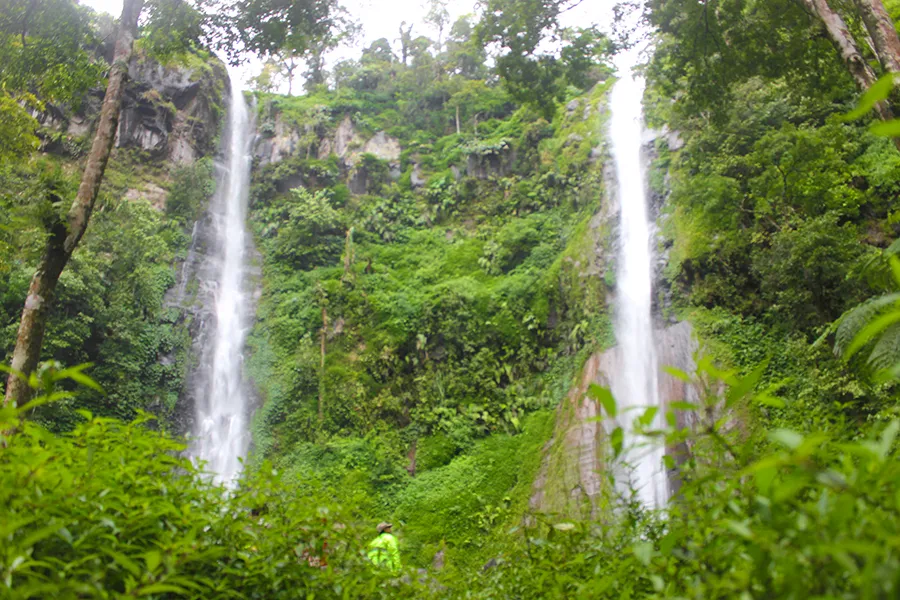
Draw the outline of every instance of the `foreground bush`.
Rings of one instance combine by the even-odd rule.
[[[702,404],[677,403],[668,416],[669,427],[657,431],[650,428],[655,407],[636,418],[637,428],[652,437],[665,437],[668,448],[684,442],[691,446],[691,456],[680,468],[681,487],[664,516],[648,514],[633,502],[622,502],[611,494],[601,522],[589,524],[552,521],[526,530],[526,543],[510,548],[498,563],[459,596],[473,598],[640,598],[704,599],[723,598],[822,599],[897,598],[900,594],[900,466],[897,455],[898,422],[888,413],[854,440],[838,439],[816,432],[805,435],[785,429],[749,429],[748,422],[762,420],[762,413],[787,409],[785,402],[767,393],[751,393],[762,375],[762,368],[743,379],[701,361],[700,379],[720,381],[706,389],[729,390],[723,395],[710,393]],[[675,412],[692,412],[691,428],[676,428]],[[609,461],[617,458],[621,445],[608,450]]]
[[[186,447],[147,427],[148,416],[128,424],[83,413],[84,421],[69,434],[58,436],[20,417],[34,405],[0,410],[0,426],[6,445],[0,451],[0,598],[110,598],[114,597],[193,598],[408,597],[413,588],[385,581],[365,560],[363,550],[365,541],[351,523],[345,524],[314,503],[297,504],[270,470],[262,469],[231,492],[210,484],[182,453]]]

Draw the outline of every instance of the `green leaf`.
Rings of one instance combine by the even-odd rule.
[[[616,458],[619,457],[622,451],[624,442],[624,430],[620,427],[616,427],[610,435],[610,441]]]
[[[103,549],[103,552],[109,556],[118,564],[125,569],[131,574],[136,577],[140,577],[141,573],[141,569],[135,562],[125,555],[119,552],[109,549]]]
[[[873,109],[875,105],[884,100],[889,96],[893,88],[894,82],[894,74],[889,74],[882,77],[877,81],[864,93],[855,109],[840,118],[844,121],[849,121],[856,120],[864,116]]]
[[[882,434],[879,444],[878,453],[881,459],[883,460],[888,456],[900,430],[900,421],[896,420],[892,420],[888,425]]]
[[[729,407],[733,406],[735,402],[749,394],[756,386],[769,364],[771,358],[768,358],[761,363],[749,374],[745,377],[739,379],[730,386],[726,396],[725,406]]]
[[[144,553],[144,562],[147,566],[147,570],[153,573],[157,568],[162,560],[162,553],[158,550],[153,550]]]
[[[804,442],[804,437],[799,433],[786,429],[777,429],[769,434],[770,439],[775,442],[779,443],[792,450],[796,450]]]
[[[900,288],[900,259],[895,255],[891,255],[889,258],[889,264],[895,284]]]
[[[28,378],[20,371],[13,369],[12,368],[2,364],[0,364],[0,372],[4,372],[12,375],[23,381],[27,382]]]
[[[662,367],[663,371],[668,374],[675,378],[680,380],[686,383],[691,383],[692,381],[690,376],[685,372],[681,370],[671,366],[666,365]]]
[[[653,422],[660,407],[655,406],[651,406],[646,409],[643,414],[638,420],[639,424],[645,427],[649,427]]]
[[[70,379],[84,386],[94,390],[102,394],[105,393],[102,387],[91,378],[83,373],[83,370],[92,366],[91,362],[62,370],[56,373],[54,379],[59,380],[66,379]]]
[[[870,128],[871,132],[876,135],[891,137],[896,137],[900,136],[900,119],[893,119],[893,120],[874,123]]]
[[[55,392],[48,395],[38,396],[31,401],[17,409],[19,414],[24,414],[40,406],[54,402],[75,397],[71,392]]]
[[[641,542],[636,544],[631,548],[636,558],[645,566],[649,566],[653,555],[654,550],[653,545],[649,542]]]
[[[163,583],[157,583],[144,587],[140,588],[138,592],[138,596],[149,596],[149,595],[165,593],[169,592],[184,595],[188,595],[188,590],[184,588],[171,584]]]
[[[752,539],[753,535],[752,532],[746,523],[738,521],[732,520],[726,520],[725,523],[726,527],[741,537],[748,539]]]
[[[617,417],[617,404],[611,392],[608,388],[595,384],[591,384],[588,389],[588,395],[593,399],[600,403],[608,417],[613,418]]]
[[[48,525],[30,533],[17,542],[23,548],[30,548],[40,541],[54,534],[64,526],[58,523],[52,523]]]

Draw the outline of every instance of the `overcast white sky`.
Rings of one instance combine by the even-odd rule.
[[[354,48],[346,48],[338,50],[330,62],[342,58],[356,58],[359,54],[359,48],[368,46],[374,40],[384,38],[394,41],[398,36],[398,31],[401,21],[416,23],[412,34],[436,35],[436,32],[429,32],[422,23],[425,12],[423,0],[344,0],[343,4],[348,10],[363,26],[363,36]],[[616,0],[584,0],[578,7],[564,15],[565,24],[572,26],[586,26],[592,23],[608,20],[612,7]],[[122,9],[122,0],[80,0],[81,4],[89,6],[99,12],[106,12],[118,18]],[[476,0],[449,0],[448,7],[451,14],[451,23],[461,15],[474,13]],[[257,74],[259,67],[258,61],[254,61],[239,73],[245,84],[248,77]]]

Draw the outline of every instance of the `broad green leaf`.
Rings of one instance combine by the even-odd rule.
[[[893,137],[900,136],[900,119],[892,119],[894,120],[878,122],[872,125],[870,129],[872,133],[882,136]]]
[[[20,371],[11,368],[11,367],[1,364],[0,365],[0,372],[4,372],[12,375],[23,381],[27,382],[28,378]]]
[[[893,88],[894,82],[894,74],[889,74],[882,77],[869,87],[869,88],[862,96],[856,108],[852,111],[842,116],[842,120],[847,121],[856,120],[864,116],[872,110],[876,104],[888,98]]]
[[[104,548],[103,551],[106,554],[122,567],[135,577],[140,577],[141,573],[140,567],[132,560],[127,556],[120,552],[108,548]]]
[[[769,364],[771,358],[767,358],[756,367],[751,373],[744,377],[737,380],[734,384],[730,386],[726,396],[725,406],[729,407],[733,406],[735,402],[749,394],[756,386]]]
[[[600,403],[608,417],[613,418],[617,417],[617,405],[614,397],[608,388],[595,384],[591,384],[588,389],[588,395],[593,399]]]
[[[83,373],[82,372],[83,370],[93,365],[90,363],[86,363],[78,366],[62,370],[56,373],[55,379],[59,380],[66,379],[70,379],[84,386],[104,394],[103,388],[91,378]]]
[[[73,398],[75,396],[70,392],[54,392],[48,395],[38,396],[18,409],[19,414],[23,414],[36,408],[43,405],[62,400]]]
[[[685,372],[672,366],[666,365],[662,367],[663,371],[668,374],[675,378],[680,380],[686,383],[691,383],[692,381],[690,376]]]
[[[726,527],[741,537],[748,539],[752,539],[753,535],[752,532],[746,523],[738,521],[732,520],[726,520],[725,523]]]
[[[900,430],[900,421],[896,420],[892,420],[888,425],[882,434],[879,445],[879,457],[883,460],[888,456]]]
[[[792,450],[796,450],[803,443],[804,438],[801,434],[787,429],[777,429],[769,433],[770,439]]]
[[[809,485],[810,481],[808,477],[802,473],[801,472],[777,482],[773,487],[772,494],[773,500],[777,502],[783,502],[791,500],[801,491]]]
[[[633,545],[632,550],[636,558],[645,566],[649,566],[653,555],[654,550],[653,545],[649,542],[640,542]]]
[[[616,458],[619,457],[623,449],[624,439],[624,430],[620,427],[616,427],[610,435],[610,441]]]
[[[169,592],[184,595],[188,595],[188,590],[182,587],[166,583],[155,583],[148,586],[139,588],[137,595],[140,596],[147,596],[155,594],[160,594]]]
[[[895,255],[891,255],[889,258],[889,263],[894,281],[897,286],[900,287],[900,259]]]
[[[651,406],[646,409],[638,421],[642,426],[646,427],[650,426],[653,422],[660,407],[655,406]]]

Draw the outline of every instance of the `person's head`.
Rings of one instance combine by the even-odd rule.
[[[392,529],[392,523],[382,522],[377,525],[377,531],[379,534],[386,533],[391,533]]]

